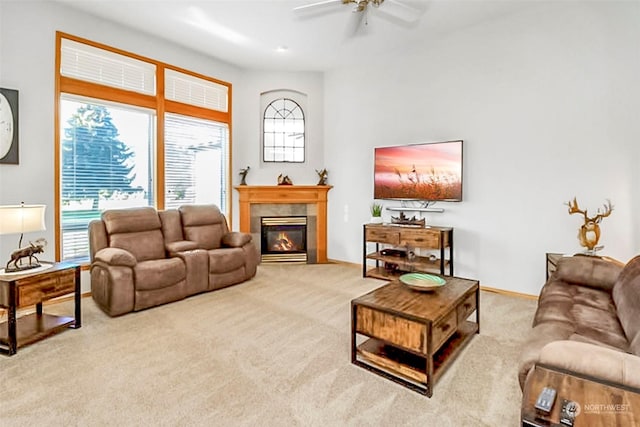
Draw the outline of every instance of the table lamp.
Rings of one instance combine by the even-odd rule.
[[[44,239],[38,239],[35,243],[31,242],[29,246],[22,248],[22,241],[24,233],[46,230],[44,217],[46,205],[26,205],[22,203],[19,205],[10,205],[0,206],[0,234],[15,234],[20,233],[18,249],[12,252],[10,260],[6,264],[5,272],[12,272],[26,270],[40,266],[37,258],[34,254],[42,253],[46,242]],[[28,258],[28,263],[22,262],[23,258]]]

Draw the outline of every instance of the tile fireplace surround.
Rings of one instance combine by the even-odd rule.
[[[327,263],[327,200],[328,192],[333,186],[284,185],[272,186],[255,186],[243,185],[234,187],[239,193],[239,225],[240,231],[251,233],[255,241],[260,242],[260,217],[265,216],[307,216],[307,247],[308,263]]]

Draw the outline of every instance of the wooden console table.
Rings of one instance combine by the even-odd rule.
[[[6,308],[8,313],[8,320],[0,325],[0,353],[11,356],[16,353],[17,349],[43,339],[68,328],[81,328],[81,291],[80,266],[69,263],[54,263],[51,267],[38,271],[27,271],[17,274],[0,274],[0,307]],[[43,313],[42,302],[66,295],[74,292],[75,308],[74,317],[65,317]],[[16,310],[35,305],[36,309],[35,313],[17,317]]]
[[[432,226],[424,227],[415,227],[381,224],[364,224],[363,235],[363,277],[374,277],[384,279],[393,279],[408,271],[435,272],[444,275],[447,268],[449,277],[454,275],[453,260],[453,228]],[[438,256],[430,257],[417,254],[412,258],[385,255],[380,245],[385,245],[389,247],[401,247],[411,249],[429,249],[438,251]],[[367,247],[369,243],[375,243],[375,252],[369,252]],[[367,260],[375,260],[375,268],[369,268],[367,264]],[[385,268],[386,264],[396,265],[399,269],[393,270]]]
[[[537,365],[527,382],[523,391],[522,410],[522,426],[531,427],[564,426],[560,422],[560,417],[563,398],[577,403],[577,409],[573,427],[640,426],[640,394],[636,391],[629,390],[614,386],[601,383],[587,378],[558,371],[552,368]],[[557,393],[551,412],[547,414],[541,414],[536,411],[534,406],[537,398],[543,387],[550,387],[555,389]]]

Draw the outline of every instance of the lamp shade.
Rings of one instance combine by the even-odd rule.
[[[45,213],[46,205],[28,205],[23,204],[19,205],[10,205],[0,206],[0,234],[8,234],[32,232],[45,230]]]

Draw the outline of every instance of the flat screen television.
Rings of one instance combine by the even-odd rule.
[[[450,141],[375,148],[374,165],[374,199],[387,199],[433,201],[462,201],[462,140]]]

